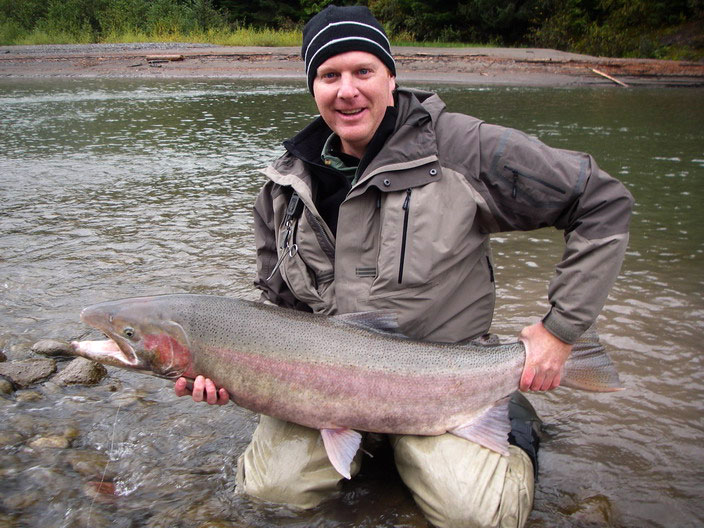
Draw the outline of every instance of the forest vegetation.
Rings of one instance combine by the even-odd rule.
[[[337,5],[366,4],[385,27],[394,45],[468,46],[479,45],[525,47],[544,47],[603,56],[704,60],[704,0],[365,0],[360,1],[336,0]],[[0,45],[66,43],[182,41],[230,45],[297,46],[302,41],[301,30],[307,20],[333,0],[0,0]]]

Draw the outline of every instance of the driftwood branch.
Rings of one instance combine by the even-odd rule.
[[[594,68],[591,68],[592,71],[597,74],[602,76],[623,87],[629,88],[629,85],[603,72]]]

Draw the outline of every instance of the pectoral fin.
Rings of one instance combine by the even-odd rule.
[[[498,401],[474,419],[468,423],[450,430],[449,432],[458,436],[479,444],[503,455],[508,455],[508,435],[511,429],[510,422],[508,416],[508,410],[509,396]]]
[[[361,434],[351,429],[343,428],[335,429],[322,429],[321,433],[324,445],[329,459],[334,468],[344,477],[347,479],[351,478],[350,470],[352,461],[358,450],[362,439]]]

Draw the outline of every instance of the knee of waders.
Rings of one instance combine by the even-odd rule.
[[[524,451],[514,446],[509,446],[509,457],[498,458],[492,454],[488,456],[482,470],[478,470],[476,485],[467,487],[454,493],[444,493],[436,496],[436,500],[417,502],[434,528],[523,528],[532,510],[534,491],[533,469],[528,457]],[[493,464],[498,460],[502,461],[497,465]]]
[[[538,452],[540,444],[540,438],[542,430],[542,421],[538,416],[533,406],[524,395],[517,391],[511,395],[509,403],[509,417],[511,425],[511,429],[508,440],[510,444],[521,448],[528,456],[532,463],[535,477],[537,478],[538,470]]]

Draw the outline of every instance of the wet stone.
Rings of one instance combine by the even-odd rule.
[[[106,479],[112,480],[115,475],[109,468],[109,458],[107,454],[101,452],[90,450],[71,450],[68,454],[68,462],[72,469],[82,476],[91,478],[102,477],[104,474]]]
[[[15,528],[20,526],[18,516],[8,514],[0,513],[0,528]]]
[[[15,389],[14,385],[11,380],[3,376],[0,376],[0,394],[10,395]]]
[[[94,385],[100,382],[107,374],[107,369],[102,365],[93,361],[83,358],[76,358],[67,365],[54,379],[55,382],[65,385]]]
[[[33,506],[42,499],[40,491],[26,490],[27,489],[10,492],[4,495],[2,500],[4,507],[11,511],[19,510]]]
[[[113,482],[102,480],[97,481],[90,481],[85,484],[84,489],[84,493],[98,502],[105,503],[110,503],[115,501],[117,497],[116,492],[115,485]]]
[[[43,396],[40,392],[32,390],[23,390],[17,392],[15,396],[16,401],[21,402],[33,402],[41,400]]]
[[[7,358],[5,354],[4,351],[0,350],[0,362],[4,362],[8,359]]]
[[[23,360],[0,363],[0,376],[4,376],[12,381],[14,385],[20,388],[25,388],[46,378],[53,374],[56,370],[56,362],[52,359],[28,359]]]
[[[28,443],[28,447],[41,449],[42,448],[65,449],[70,447],[71,441],[68,437],[61,435],[49,435],[37,438],[36,438]]]
[[[19,433],[15,431],[0,431],[0,447],[6,447],[21,444],[23,440],[23,436]]]
[[[597,495],[586,498],[576,505],[568,512],[570,521],[575,522],[577,526],[588,528],[599,528],[613,526],[612,512],[611,504],[608,498],[602,495]]]
[[[35,343],[32,347],[32,352],[47,357],[62,357],[73,356],[72,351],[73,350],[70,343],[64,341],[49,339],[44,339]]]

